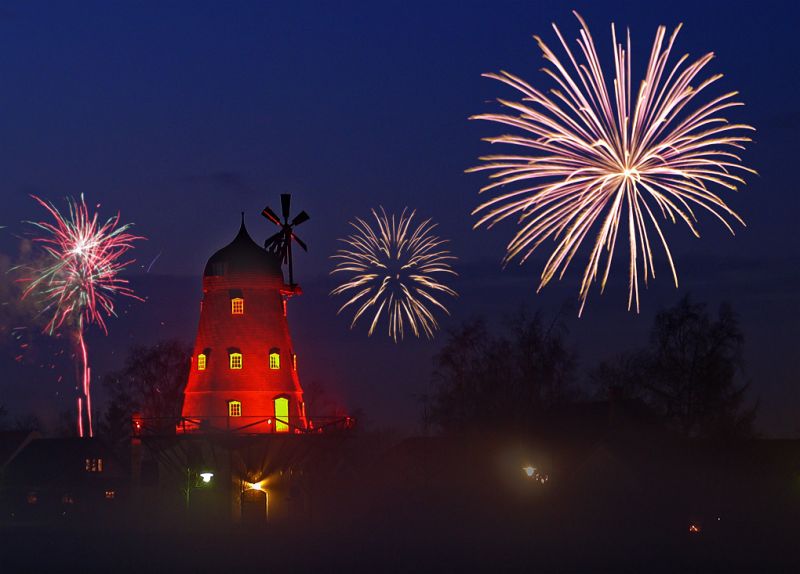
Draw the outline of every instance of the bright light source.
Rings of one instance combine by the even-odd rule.
[[[522,469],[528,479],[541,484],[546,484],[549,480],[549,475],[542,472],[535,467],[531,465],[523,466]]]
[[[266,481],[262,479],[262,481],[254,483],[245,483],[248,490],[255,490],[262,491],[266,490],[263,487]]]
[[[206,484],[210,483],[214,475],[214,473],[210,472],[204,472],[199,475],[201,478],[203,483],[207,483]]]

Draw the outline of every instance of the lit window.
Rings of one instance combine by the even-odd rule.
[[[38,494],[34,491],[32,491],[27,494],[27,503],[30,504],[37,504],[38,502]]]
[[[201,371],[206,369],[206,362],[207,358],[206,355],[202,353],[198,355],[197,366],[199,371],[200,369]]]
[[[280,369],[280,355],[278,349],[274,349],[270,351],[269,358],[269,365],[270,369],[275,370]]]
[[[230,369],[242,369],[243,363],[243,358],[241,353],[230,353]]]
[[[75,501],[73,496],[70,494],[64,494],[61,499],[62,504],[68,505],[72,505]]]
[[[103,471],[103,458],[85,458],[85,468],[86,472],[96,472],[98,473]]]
[[[237,315],[242,315],[244,312],[244,302],[243,298],[237,298],[239,297],[231,299],[231,310],[232,314]]]
[[[275,432],[288,432],[289,428],[289,400],[284,397],[279,397],[274,399],[275,415]]]
[[[115,497],[115,491],[113,490],[106,490],[105,493],[105,498],[109,500],[113,500]]]
[[[242,417],[242,405],[240,401],[228,401],[228,417]]]

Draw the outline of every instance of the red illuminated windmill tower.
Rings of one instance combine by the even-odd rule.
[[[289,331],[286,315],[286,299],[301,292],[293,280],[291,244],[294,240],[305,250],[306,245],[293,234],[293,227],[310,218],[304,211],[289,222],[290,195],[282,194],[283,224],[271,209],[265,208],[262,214],[282,229],[268,240],[263,248],[252,239],[245,228],[244,215],[238,234],[232,242],[211,256],[204,270],[200,319],[189,378],[184,394],[181,426],[185,431],[208,430],[225,430],[253,433],[295,432],[307,429],[302,391],[297,372],[297,361]],[[290,283],[284,283],[282,263],[288,263]]]

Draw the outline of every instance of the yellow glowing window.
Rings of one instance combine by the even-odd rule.
[[[296,354],[292,354],[292,366],[294,371],[298,370],[297,369],[297,356]]]
[[[275,415],[275,432],[288,432],[289,428],[288,421],[289,423],[289,402],[287,398],[282,397],[274,399]]]
[[[207,358],[206,355],[202,353],[198,355],[197,366],[199,371],[200,369],[201,371],[206,369],[206,362]]]
[[[242,405],[240,401],[228,401],[228,417],[242,417]]]
[[[85,468],[86,472],[103,472],[103,458],[85,458]]]
[[[231,301],[231,310],[232,314],[237,315],[242,315],[244,312],[244,302],[243,298],[232,298]]]
[[[269,360],[269,365],[270,369],[275,370],[280,369],[280,353],[276,350],[270,351]]]
[[[230,369],[242,369],[243,363],[243,358],[241,353],[230,353]]]

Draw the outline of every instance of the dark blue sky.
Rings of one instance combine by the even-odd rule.
[[[745,160],[760,172],[741,193],[727,197],[749,226],[732,238],[709,218],[701,221],[702,238],[696,241],[680,226],[668,230],[683,284],[678,292],[671,285],[662,259],[658,281],[644,295],[640,317],[625,312],[625,275],[618,273],[604,297],[593,291],[585,318],[570,320],[571,339],[582,355],[582,366],[640,343],[657,308],[674,303],[685,290],[714,305],[726,299],[740,312],[748,340],[748,371],[762,406],[760,425],[772,433],[795,433],[800,397],[796,352],[800,341],[800,250],[796,230],[800,201],[794,177],[800,119],[797,32],[800,10],[791,2],[473,2],[405,3],[208,2],[5,2],[0,5],[0,186],[2,197],[0,252],[15,256],[22,220],[36,215],[30,192],[54,200],[82,192],[108,212],[119,209],[149,240],[135,251],[142,266],[161,254],[148,277],[136,279],[149,301],[111,323],[109,339],[94,338],[98,369],[112,366],[129,341],[150,342],[164,336],[194,337],[200,276],[206,258],[235,235],[240,209],[247,212],[250,231],[259,240],[272,230],[257,215],[266,202],[276,207],[279,193],[288,191],[314,218],[300,229],[312,251],[297,257],[296,273],[307,294],[292,303],[292,323],[304,381],[319,380],[350,407],[362,406],[377,420],[410,428],[417,418],[413,395],[425,390],[435,343],[410,341],[398,346],[348,330],[346,318],[335,318],[336,301],[329,298],[329,259],[350,218],[380,204],[397,211],[408,205],[437,220],[460,260],[459,299],[450,305],[453,315],[446,326],[476,314],[498,317],[522,303],[551,312],[576,294],[579,268],[537,297],[534,290],[542,259],[501,273],[499,261],[512,227],[472,232],[470,214],[483,176],[463,174],[489,146],[479,141],[497,129],[466,120],[469,115],[492,109],[491,99],[512,94],[479,74],[503,68],[549,88],[532,33],[556,45],[549,23],[555,20],[570,41],[578,28],[569,10],[576,8],[589,21],[604,63],[610,63],[610,21],[632,29],[634,65],[644,65],[657,25],[684,23],[675,54],[716,52],[709,73],[724,72],[719,90],[738,89],[747,106],[731,116],[759,128]],[[31,364],[14,363],[15,348],[7,344],[0,348],[0,403],[17,404],[17,410],[55,410],[55,376]]]

